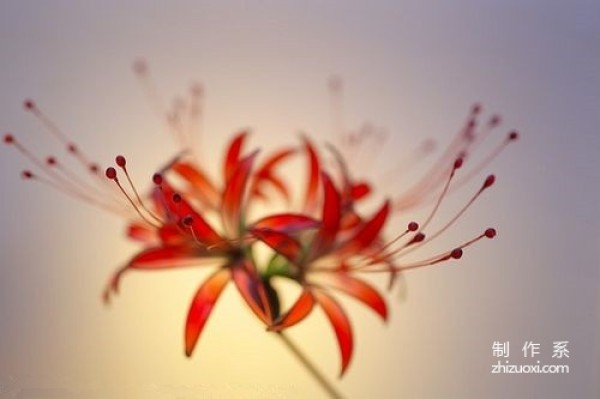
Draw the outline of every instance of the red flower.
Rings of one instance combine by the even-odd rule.
[[[488,176],[481,187],[449,221],[431,233],[428,229],[446,195],[482,170],[518,133],[512,132],[479,164],[474,166],[456,182],[455,176],[475,148],[499,123],[499,117],[492,117],[478,133],[479,106],[474,107],[467,123],[431,170],[414,186],[402,194],[383,199],[375,212],[367,216],[360,210],[362,202],[377,193],[371,180],[355,179],[341,152],[331,145],[327,147],[335,167],[325,168],[323,158],[309,139],[304,137],[301,148],[284,148],[275,152],[258,164],[259,152],[245,153],[246,132],[238,133],[230,143],[224,158],[221,184],[215,183],[196,160],[193,148],[182,133],[180,103],[169,115],[169,123],[185,150],[153,176],[154,185],[148,196],[140,196],[128,173],[126,158],[116,156],[116,167],[106,169],[105,176],[115,184],[108,187],[97,166],[29,99],[24,104],[91,174],[91,182],[82,181],[53,156],[44,161],[34,155],[11,134],[5,134],[4,141],[15,148],[38,168],[39,172],[23,171],[24,178],[41,182],[93,205],[128,218],[128,237],[143,244],[143,248],[112,276],[104,295],[106,301],[117,291],[123,274],[131,270],[154,271],[204,264],[212,265],[216,269],[198,288],[189,307],[185,328],[185,354],[191,355],[214,307],[227,283],[231,281],[255,315],[272,331],[281,332],[305,319],[317,304],[324,311],[336,335],[341,355],[341,375],[347,370],[353,351],[353,331],[348,316],[332,293],[341,291],[363,303],[385,321],[389,315],[384,297],[362,277],[371,272],[388,274],[390,289],[401,272],[460,258],[465,248],[485,237],[493,238],[497,232],[490,228],[474,238],[420,261],[407,262],[404,255],[420,249],[448,230],[483,192],[494,184],[495,176]],[[306,155],[308,170],[302,205],[296,210],[292,205],[295,179],[281,178],[279,167],[292,156],[299,153]],[[384,238],[384,230],[393,214],[427,203],[433,203],[431,212],[420,225],[413,221],[391,240]],[[291,279],[302,287],[302,292],[291,307],[281,312],[275,277]],[[268,214],[256,220],[251,209],[258,201],[272,201],[280,196],[288,207],[285,213]],[[368,127],[358,132],[341,134],[344,151],[353,151],[366,140],[375,137],[373,129]],[[188,105],[182,105],[196,118],[200,113],[201,88],[194,85]],[[256,263],[253,252],[257,241],[265,244],[273,250],[268,264]],[[135,69],[142,78],[148,77],[145,65],[138,64]],[[115,191],[123,197],[115,201]],[[339,93],[339,83],[332,88]]]

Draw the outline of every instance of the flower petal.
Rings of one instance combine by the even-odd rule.
[[[275,176],[275,168],[283,161],[296,152],[296,149],[286,149],[279,151],[269,157],[257,170],[254,176],[251,187],[251,194],[253,197],[257,193],[263,192],[262,187],[265,183],[271,183],[284,197],[289,203],[290,199],[290,196],[288,188],[282,180]]]
[[[330,286],[353,297],[366,305],[373,310],[385,321],[388,315],[386,302],[376,289],[364,281],[354,277],[346,273],[336,273],[328,282]]]
[[[285,233],[269,229],[260,229],[255,228],[248,230],[252,235],[266,244],[279,254],[283,256],[293,263],[297,264],[300,262],[302,255],[302,247],[298,241]]]
[[[313,218],[301,214],[287,213],[278,214],[265,217],[255,222],[252,226],[252,228],[261,229],[269,229],[281,232],[291,233],[319,227],[320,223]]]
[[[321,291],[315,290],[313,293],[318,303],[323,309],[335,332],[339,347],[341,356],[341,366],[340,377],[345,373],[352,357],[353,349],[353,337],[351,324],[342,307],[330,296]]]
[[[197,265],[208,259],[212,261],[219,256],[214,253],[204,250],[196,245],[183,245],[179,246],[161,246],[148,248],[134,256],[125,266],[120,268],[110,277],[109,282],[103,293],[104,302],[108,304],[111,293],[118,293],[119,289],[119,285],[123,274],[131,269],[142,270],[153,270],[172,269],[180,267]]]
[[[238,167],[240,160],[241,151],[248,134],[248,131],[242,131],[235,136],[231,142],[228,148],[225,159],[224,168],[224,176],[226,184],[230,180],[233,175]]]
[[[304,290],[289,311],[282,315],[274,324],[270,329],[275,331],[279,331],[294,325],[301,321],[309,315],[314,306],[315,300],[310,290]]]
[[[215,186],[204,172],[194,165],[184,162],[177,162],[170,168],[185,180],[194,190],[197,195],[197,198],[206,205],[212,208],[216,208],[219,201],[219,193]]]
[[[196,293],[193,299],[188,312],[185,328],[185,352],[188,357],[192,354],[201,333],[216,302],[230,278],[230,274],[228,269],[219,269],[202,284]]]
[[[379,236],[381,231],[384,226],[389,214],[390,204],[388,200],[384,204],[374,216],[360,227],[355,235],[339,247],[335,252],[336,254],[349,256],[355,254],[357,254],[364,249],[369,247]]]
[[[308,160],[308,180],[304,203],[304,212],[311,214],[316,209],[320,175],[321,171],[319,159],[312,143],[304,136],[304,147]]]
[[[259,319],[267,325],[271,325],[273,320],[272,317],[271,306],[264,286],[261,280],[255,272],[251,271],[247,265],[248,261],[242,261],[244,262],[231,268],[232,277],[236,286],[242,297]]]
[[[182,230],[182,235],[189,236],[186,230],[191,230],[193,234],[192,238],[207,246],[223,245],[225,241],[188,202],[183,196],[179,196],[178,202],[174,200],[175,191],[165,182],[163,182],[161,188],[163,195],[164,203],[172,219],[179,223]],[[191,225],[187,227],[182,225],[182,220],[187,217],[191,217],[192,221]]]
[[[326,173],[322,173],[322,177],[324,190],[324,195],[322,215],[322,222],[321,227],[314,241],[311,252],[312,257],[318,257],[323,251],[327,251],[333,243],[339,230],[341,217],[341,199],[339,194],[330,178]]]
[[[258,152],[256,151],[245,158],[239,163],[237,168],[227,183],[223,193],[222,206],[222,213],[223,223],[226,231],[230,236],[235,237],[239,236],[241,232],[241,215],[243,198],[254,160]]]
[[[146,243],[157,243],[159,240],[156,229],[153,227],[146,224],[132,223],[127,228],[127,236],[132,239]]]
[[[355,201],[359,200],[364,198],[370,194],[372,190],[370,185],[368,183],[364,182],[356,182],[358,183],[353,183],[350,189],[350,195],[352,200]]]

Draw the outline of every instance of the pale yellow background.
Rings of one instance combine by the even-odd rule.
[[[130,70],[131,59],[141,54],[150,60],[162,94],[182,92],[193,78],[205,83],[207,92],[205,148],[208,163],[215,167],[229,134],[242,127],[254,128],[253,144],[294,143],[301,128],[321,141],[331,138],[326,80],[331,73],[342,75],[347,83],[347,122],[354,127],[368,119],[388,128],[393,136],[373,171],[383,171],[427,136],[446,143],[462,122],[472,101],[482,101],[487,109],[503,113],[506,129],[517,127],[524,137],[488,170],[498,174],[498,183],[438,245],[441,250],[476,234],[489,225],[499,228],[498,239],[470,249],[460,263],[408,274],[408,299],[399,303],[392,294],[392,316],[387,327],[356,303],[344,299],[355,325],[356,351],[349,373],[336,385],[351,398],[599,398],[599,285],[600,81],[600,6],[594,1],[464,1],[438,2],[404,1],[375,2],[113,1],[3,1],[0,6],[0,127],[13,132],[41,154],[62,152],[21,109],[21,100],[31,95],[87,149],[105,163],[118,153],[127,154],[135,179],[142,182],[177,149],[150,110]],[[123,239],[123,222],[41,187],[24,183],[18,176],[27,163],[4,147],[0,155],[2,192],[0,259],[0,397],[150,398],[323,397],[320,390],[277,340],[265,333],[230,288],[222,298],[191,361],[183,356],[183,323],[190,297],[205,274],[204,270],[132,275],[124,282],[123,293],[109,310],[101,307],[100,292],[108,274],[137,249]],[[570,375],[491,375],[491,344],[511,340],[511,359],[521,363],[519,348],[526,339],[540,342],[548,362],[552,340],[570,340]],[[335,379],[340,364],[332,332],[319,312],[291,333],[328,376]],[[445,216],[477,187],[477,182],[449,202]]]

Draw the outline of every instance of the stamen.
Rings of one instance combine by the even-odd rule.
[[[136,212],[140,217],[143,221],[156,228],[160,228],[161,226],[150,220],[142,213],[140,208],[136,204],[134,200],[128,194],[121,184],[118,178],[116,169],[113,167],[107,167],[105,174],[108,179],[114,181],[117,186],[121,192],[132,206]]]
[[[126,160],[124,156],[118,155],[115,159],[116,164],[122,169],[131,188],[135,196],[138,205],[149,215],[157,222],[162,225],[163,221],[150,210],[146,206],[142,200],[130,176],[126,167]]]

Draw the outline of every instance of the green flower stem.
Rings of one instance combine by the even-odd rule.
[[[329,395],[333,399],[342,399],[343,397],[314,365],[285,333],[281,332],[274,333],[278,336],[302,364],[305,368]]]

